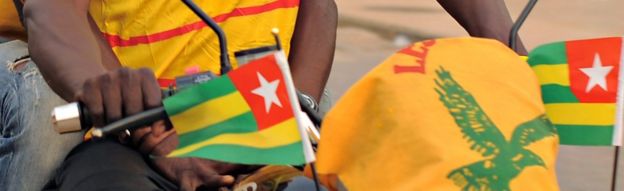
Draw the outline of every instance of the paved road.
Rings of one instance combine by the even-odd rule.
[[[624,11],[620,11],[624,6],[624,0],[540,0],[520,32],[527,47],[532,48],[543,43],[568,39],[588,38],[602,36],[620,36],[624,34],[624,24],[621,20],[624,16]],[[439,37],[460,36],[467,35],[456,22],[433,0],[393,0],[389,1],[369,0],[337,0],[342,21],[367,27],[388,33],[407,33],[414,36],[427,37]],[[505,0],[514,19],[529,0]]]

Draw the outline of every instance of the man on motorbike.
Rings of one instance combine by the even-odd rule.
[[[141,156],[129,149],[117,146],[113,143],[109,143],[90,146],[83,145],[73,153],[63,165],[62,169],[64,169],[58,176],[57,183],[60,183],[60,188],[87,186],[87,184],[75,180],[82,180],[86,182],[92,181],[97,184],[95,181],[133,184],[138,184],[142,178],[149,178],[155,183],[150,186],[166,187],[171,184],[158,174],[158,172],[153,170],[146,164],[140,160]],[[439,0],[439,3],[460,22],[472,36],[491,38],[507,43],[509,35],[509,31],[513,23],[505,6],[504,2],[483,0],[484,1],[472,1],[468,3],[464,1],[444,0]],[[249,168],[239,168],[233,165],[223,165],[216,168],[211,168],[215,171],[207,171],[201,174],[224,174],[243,171]],[[233,177],[229,177],[225,176],[220,179],[214,176],[211,178],[207,177],[203,177],[204,181],[210,185],[215,186],[227,184],[233,181]],[[117,173],[105,174],[87,179],[80,179],[90,172],[110,170],[111,167],[117,169]],[[157,134],[163,134],[162,126],[153,126],[151,131]],[[117,155],[111,155],[107,157],[104,153],[115,149]],[[166,153],[168,150],[161,146],[155,153]],[[522,46],[519,53],[523,54],[527,54]],[[94,166],[96,164],[106,164],[105,167]],[[211,169],[198,166],[196,166],[197,169]],[[184,173],[182,170],[176,173]],[[156,163],[160,162],[156,159]]]
[[[125,6],[118,2],[79,0],[27,0],[24,10],[25,18],[24,23],[27,27],[30,51],[36,66],[27,59],[14,60],[0,77],[5,76],[2,81],[15,81],[14,88],[0,91],[5,99],[2,103],[2,120],[3,135],[8,141],[0,143],[0,164],[3,170],[0,174],[0,186],[9,189],[38,189],[42,181],[46,181],[71,147],[79,143],[79,137],[69,135],[57,136],[40,116],[46,116],[53,106],[59,105],[66,101],[82,101],[93,115],[93,121],[99,126],[159,105],[161,100],[158,82],[168,82],[162,76],[170,76],[181,71],[180,67],[149,67],[153,70],[141,68],[143,62],[151,63],[184,61],[181,65],[192,65],[192,59],[174,56],[163,60],[155,60],[159,54],[170,50],[138,40],[132,41],[133,35],[123,36],[124,31],[138,24],[155,25],[160,24],[131,19],[151,17],[161,14],[133,15],[129,13],[145,13],[136,9],[141,6]],[[64,185],[81,186],[97,184],[114,188],[173,188],[178,187],[193,189],[202,185],[214,186],[230,184],[234,179],[228,175],[248,168],[198,159],[185,159],[143,158],[147,155],[162,156],[172,149],[176,138],[175,133],[167,130],[161,122],[131,133],[131,137],[122,141],[131,145],[132,149],[110,140],[97,143],[86,143],[74,149],[60,173],[51,184],[50,188],[60,188]],[[336,21],[336,12],[333,0],[301,1],[292,39],[290,56],[296,87],[318,99],[326,81],[333,55]],[[469,2],[456,0],[438,0],[472,36],[495,38],[505,42],[512,22],[503,4],[495,0],[478,0]],[[14,42],[0,52],[21,51],[10,55],[24,54],[17,58],[8,56],[0,58],[18,59],[26,54],[25,44]],[[134,58],[135,54],[144,54],[145,47],[138,47],[140,51],[123,48],[146,45],[151,52],[146,56]],[[133,39],[158,39],[159,35],[148,36]],[[37,76],[39,70],[43,76],[30,80],[28,74]],[[123,11],[110,14],[110,7]],[[26,113],[31,108],[35,108],[39,113]],[[26,87],[25,82],[33,83],[37,87]],[[108,164],[88,162],[97,159]],[[150,10],[162,10],[157,7],[146,7]],[[22,131],[18,134],[7,130],[11,129]],[[99,169],[81,170],[88,166]],[[95,173],[99,178],[87,178]],[[236,31],[225,28],[226,33]],[[111,174],[101,173],[113,169]],[[48,164],[40,165],[45,158]],[[166,25],[170,18],[163,18]],[[11,187],[7,186],[34,186],[30,187]],[[191,58],[201,60],[201,56]],[[178,53],[186,51],[183,47]],[[188,39],[182,45],[190,43]],[[10,118],[4,116],[20,116]]]
[[[11,41],[0,46],[0,59],[11,62],[0,70],[1,122],[2,137],[0,143],[0,190],[39,190],[50,178],[68,152],[83,139],[80,135],[57,135],[50,127],[49,113],[53,107],[68,101],[80,101],[87,107],[96,126],[100,126],[139,112],[161,105],[160,86],[167,86],[174,77],[184,74],[186,68],[193,67],[218,73],[217,53],[212,32],[206,27],[198,23],[199,19],[178,1],[168,1],[52,0],[34,0],[22,1],[14,0],[17,7],[23,7],[23,23],[28,34],[28,45],[20,41]],[[289,57],[295,83],[299,90],[318,100],[321,96],[332,63],[336,28],[336,7],[332,0],[305,1],[283,0],[272,2],[253,0],[238,0],[222,2],[209,1],[197,2],[220,22],[229,38],[231,51],[235,51],[274,44],[270,29],[276,27],[281,28],[283,41],[286,47],[291,47]],[[232,183],[229,174],[239,169],[229,165],[201,159],[140,158],[143,164],[149,164],[168,179],[175,181],[172,185],[192,189],[201,185],[216,185]],[[115,155],[115,148],[138,150],[142,156],[161,156],[171,149],[177,138],[174,131],[166,129],[162,123],[157,123],[152,126],[139,129],[123,140],[127,147],[115,141],[103,141],[97,145],[114,145],[104,151],[103,155]],[[140,179],[129,187],[123,183],[103,182],[116,188],[141,188],[153,183],[150,179]],[[5,0],[2,5],[14,4]],[[74,152],[82,150],[80,146]]]

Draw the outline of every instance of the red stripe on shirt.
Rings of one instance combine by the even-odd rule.
[[[202,20],[194,23],[189,24],[176,28],[165,31],[152,34],[132,37],[125,39],[118,35],[104,33],[104,35],[111,47],[121,47],[134,46],[140,44],[147,44],[162,41],[194,31],[200,30],[207,26]],[[227,21],[229,18],[254,15],[263,13],[282,8],[291,8],[299,6],[299,0],[277,0],[267,4],[257,6],[249,7],[236,8],[230,12],[214,17],[213,20],[218,23]]]

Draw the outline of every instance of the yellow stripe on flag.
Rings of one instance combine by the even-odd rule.
[[[230,94],[214,99],[210,100],[194,107],[179,114],[170,117],[171,121],[175,122],[174,125],[178,134],[184,134],[190,132],[216,124],[237,116],[250,111],[251,110],[243,97],[239,92],[236,91]]]
[[[616,104],[602,104],[594,103],[590,104],[576,103],[567,103],[565,104],[546,104],[545,107],[548,115],[554,124],[565,125],[613,125],[615,121],[615,112]]]
[[[569,71],[568,65],[566,64],[559,64],[557,65],[539,65],[532,67],[538,77],[539,82],[543,85],[546,84],[554,84],[564,86],[570,86]]]
[[[266,149],[275,147],[288,145],[302,140],[299,134],[295,118],[290,119],[276,125],[258,132],[234,134],[223,134],[202,142],[178,149],[170,154],[170,156],[177,156],[185,154],[209,145],[232,145],[243,146],[262,149]]]

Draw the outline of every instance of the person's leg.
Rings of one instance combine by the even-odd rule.
[[[0,44],[0,181],[0,190],[40,190],[52,176],[68,152],[82,140],[82,135],[78,133],[61,135],[56,133],[52,128],[50,114],[54,106],[65,104],[47,85],[33,62],[28,59],[19,62],[15,61],[28,55],[27,45],[20,41],[12,41]]]
[[[176,185],[154,171],[143,156],[138,152],[115,141],[107,140],[91,141],[81,144],[72,151],[63,163],[59,172],[46,189],[51,190],[131,190],[135,191],[146,190],[177,190]]]

